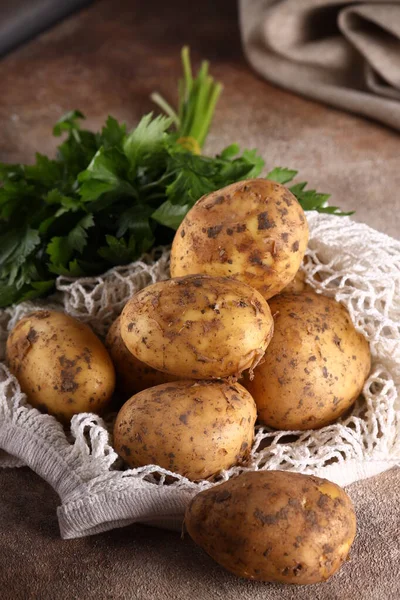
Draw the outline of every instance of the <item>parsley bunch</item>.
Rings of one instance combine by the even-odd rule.
[[[132,262],[153,246],[171,242],[176,229],[192,205],[203,195],[240,180],[260,176],[264,168],[264,161],[255,150],[241,150],[234,143],[215,157],[200,155],[222,87],[208,73],[208,65],[204,61],[196,78],[192,75],[188,51],[185,47],[182,54],[184,77],[179,86],[179,107],[176,113],[158,93],[153,95],[154,101],[166,112],[166,116],[145,115],[132,131],[127,132],[126,126],[109,116],[102,130],[96,133],[83,129],[80,125],[85,116],[78,111],[70,112],[60,119],[52,131],[55,136],[67,135],[59,146],[55,160],[37,153],[34,165],[0,164],[0,308],[52,292],[57,275],[74,277],[101,273],[113,266]],[[341,214],[337,208],[326,206],[328,195],[305,189],[307,183],[299,183],[290,188],[305,209]],[[289,183],[298,172],[289,169],[275,168],[266,177],[282,183]]]

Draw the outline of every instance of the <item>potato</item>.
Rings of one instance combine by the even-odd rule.
[[[306,276],[305,271],[299,270],[296,274],[294,278],[281,292],[282,294],[293,293],[300,293],[306,291],[311,291],[314,289],[305,282]]]
[[[102,343],[88,326],[65,314],[53,311],[37,311],[20,320],[11,332],[7,341],[7,360],[10,370],[17,378],[23,391],[27,396],[29,403],[40,410],[55,416],[62,421],[69,421],[74,414],[87,411],[101,413],[111,398],[115,384],[115,374],[111,359]]]
[[[155,464],[193,480],[204,479],[247,459],[253,442],[256,407],[251,395],[240,385],[219,381],[215,382],[205,381],[194,382],[189,380],[165,384],[140,392],[125,403],[118,414],[114,429],[114,448],[131,467],[137,467],[148,464]]]
[[[334,574],[346,559],[356,532],[356,520],[351,500],[340,487],[324,479],[295,473],[279,471],[248,472],[196,495],[186,509],[185,526],[193,540],[221,565],[238,576],[263,581],[298,584],[309,584],[324,581]]]
[[[370,370],[371,360],[368,342],[353,326],[346,308],[331,298],[308,292],[300,294],[285,294],[270,300],[271,310],[275,317],[275,333],[264,357],[264,361],[254,372],[254,379],[245,384],[257,403],[258,413],[261,422],[274,428],[286,430],[299,430],[319,428],[333,422],[351,406],[360,394]]]
[[[112,359],[117,375],[117,389],[127,398],[140,391],[164,383],[177,380],[177,377],[157,370],[144,363],[135,357],[127,348],[120,334],[120,316],[113,323],[108,332],[106,339],[106,346]]]
[[[171,254],[171,276],[176,277],[189,274],[200,273],[216,276],[231,276],[248,284],[255,288],[267,299],[279,293],[295,276],[301,264],[308,242],[308,225],[302,208],[292,193],[282,185],[265,179],[252,179],[230,185],[218,191],[202,197],[187,214],[174,237]]]
[[[121,315],[121,335],[129,351],[142,361],[158,370],[184,378],[204,379],[221,378],[240,375],[243,370],[254,368],[262,357],[271,338],[273,330],[273,320],[267,303],[259,293],[245,284],[228,278],[215,278],[201,275],[181,278],[156,283],[138,292],[126,305]]]

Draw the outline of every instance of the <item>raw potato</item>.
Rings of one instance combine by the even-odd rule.
[[[273,320],[267,303],[257,291],[238,281],[228,278],[216,278],[200,275],[168,280],[151,285],[137,293],[126,305],[121,316],[121,335],[129,351],[142,361],[159,370],[184,378],[202,379],[223,378],[240,375],[243,370],[254,368],[262,357],[273,333]]]
[[[106,346],[112,359],[117,375],[117,389],[127,398],[145,389],[168,382],[177,380],[176,376],[161,372],[153,368],[136,358],[127,348],[120,334],[120,316],[114,322],[110,328],[106,338]]]
[[[248,392],[239,384],[232,385],[226,382],[194,381],[180,381],[161,385],[141,392],[126,402],[118,414],[114,429],[114,448],[130,466],[137,467],[149,464],[155,464],[193,480],[204,479],[247,459],[253,442],[256,411],[254,400]]]
[[[7,341],[7,360],[10,370],[17,378],[23,391],[27,396],[30,404],[43,412],[48,413],[67,423],[75,413],[86,412],[101,413],[111,398],[115,384],[115,374],[111,359],[102,343],[88,326],[61,312],[49,311],[37,311],[20,320],[11,332]]]
[[[231,276],[248,284],[255,288],[267,299],[279,293],[295,276],[302,262],[308,242],[308,226],[304,212],[294,195],[282,185],[265,179],[254,179],[236,183],[201,198],[189,212],[181,224],[175,236],[171,253],[171,276],[175,277],[197,273],[203,273],[215,276]]]
[[[294,293],[300,293],[306,291],[312,291],[312,288],[305,282],[306,276],[305,271],[299,270],[296,274],[294,279],[282,290],[281,294]]]
[[[259,420],[270,427],[285,430],[302,430],[319,428],[335,421],[353,404],[361,392],[371,366],[369,344],[363,336],[355,330],[346,308],[335,300],[312,292],[298,294],[285,294],[270,300],[271,311],[275,318],[275,333],[262,362],[254,372],[254,379],[245,383],[257,404]]]
[[[279,471],[259,471],[246,473],[196,495],[188,506],[185,517],[186,528],[193,540],[221,565],[238,576],[263,581],[298,584],[309,584],[324,581],[334,574],[346,560],[356,532],[356,520],[351,500],[343,489],[327,480],[295,473]]]

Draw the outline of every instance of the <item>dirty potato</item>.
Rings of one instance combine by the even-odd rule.
[[[121,315],[121,336],[129,351],[140,360],[158,370],[184,378],[203,379],[222,378],[239,375],[243,370],[254,368],[262,357],[271,338],[273,330],[273,320],[267,303],[259,293],[242,282],[227,278],[217,278],[201,275],[195,275],[156,283],[138,292],[126,305]]]
[[[257,403],[259,421],[276,429],[299,430],[319,428],[335,421],[353,404],[361,392],[371,366],[369,345],[363,335],[357,332],[345,307],[331,298],[309,292],[300,294],[287,294],[278,296],[270,300],[270,306],[275,322],[275,333],[264,357],[264,361],[254,372],[254,379],[245,384]]]
[[[101,342],[89,327],[64,313],[52,311],[37,311],[20,320],[11,332],[7,341],[7,360],[10,370],[17,378],[23,391],[27,396],[29,403],[43,412],[50,413],[62,421],[69,421],[74,414],[81,412],[91,412],[100,413],[110,400],[115,386],[115,375],[111,358]]]
[[[281,292],[282,294],[291,293],[300,293],[306,291],[313,291],[313,288],[306,283],[306,275],[303,270],[299,270],[296,274],[294,278]]]
[[[351,500],[342,488],[326,480],[312,476],[280,471],[260,471],[246,473],[196,495],[188,506],[185,517],[185,526],[193,540],[221,565],[238,576],[256,580],[303,585],[325,581],[337,571],[346,559],[356,532],[356,520]]]
[[[127,398],[145,389],[168,382],[177,380],[176,376],[167,374],[157,370],[144,363],[135,357],[127,348],[120,334],[120,316],[113,323],[109,330],[106,339],[106,346],[112,359],[117,375],[117,388],[123,396]]]
[[[204,479],[247,459],[253,442],[256,407],[251,395],[240,385],[220,381],[216,382],[204,381],[178,381],[157,386],[140,392],[125,403],[118,414],[114,429],[114,447],[123,459],[132,467],[155,464],[193,480]]]
[[[174,239],[171,254],[171,275],[175,277],[197,273],[202,273],[215,276],[231,276],[256,288],[267,299],[277,294],[295,277],[304,256],[308,241],[308,226],[304,212],[294,195],[282,185],[265,179],[253,179],[233,184],[201,198],[188,213],[178,229]]]

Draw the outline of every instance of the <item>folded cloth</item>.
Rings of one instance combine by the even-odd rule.
[[[253,68],[271,82],[284,88],[339,108],[363,115],[400,130],[400,0],[349,1],[337,0],[239,0],[242,37],[245,53]]]

